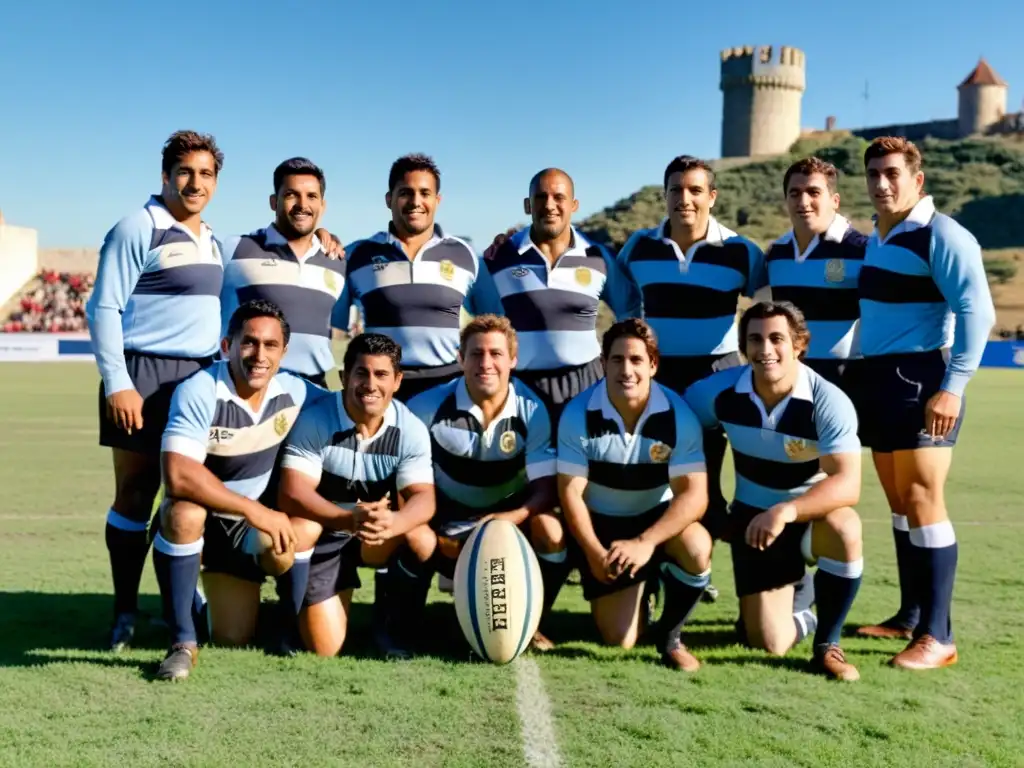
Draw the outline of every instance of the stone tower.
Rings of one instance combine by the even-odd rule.
[[[801,50],[786,46],[745,46],[722,51],[720,88],[723,92],[722,157],[739,157],[785,153],[801,133],[801,101],[805,86],[805,55]]]
[[[959,136],[964,137],[985,132],[1000,121],[1006,115],[1008,86],[982,57],[975,68],[959,86],[958,113]]]

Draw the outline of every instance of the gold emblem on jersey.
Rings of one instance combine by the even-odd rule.
[[[658,463],[664,463],[670,458],[671,450],[665,443],[655,442],[649,447],[649,456],[652,461]]]
[[[516,433],[510,430],[503,433],[499,440],[499,447],[502,453],[509,454],[513,453],[516,447]]]
[[[335,274],[331,271],[327,269],[324,269],[324,280],[325,284],[329,290],[333,292],[337,290],[337,284]]]
[[[817,457],[817,452],[816,447],[804,439],[798,438],[786,437],[784,440],[784,449],[787,456],[791,461],[809,461]]]
[[[289,426],[287,416],[283,413],[276,415],[273,425],[275,431],[278,436],[283,436],[287,433]]]
[[[446,259],[441,261],[439,266],[440,276],[447,281],[452,281],[455,274],[455,268],[452,261]]]
[[[575,271],[575,279],[578,284],[582,286],[589,286],[592,281],[592,277],[590,269],[583,267],[578,267]]]
[[[845,277],[845,265],[843,259],[829,259],[826,264],[825,269],[825,275],[826,281],[834,283],[842,282]]]

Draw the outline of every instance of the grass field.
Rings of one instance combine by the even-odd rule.
[[[356,625],[344,658],[277,660],[257,650],[204,649],[196,673],[185,684],[169,685],[149,680],[166,642],[159,628],[142,625],[137,649],[118,657],[102,650],[111,608],[102,522],[113,492],[109,455],[96,445],[96,373],[89,363],[0,366],[3,439],[0,443],[0,760],[2,766],[413,766],[513,766],[526,764],[522,722],[547,724],[543,691],[549,702],[555,744],[541,744],[533,763],[579,766],[1024,766],[1024,595],[1020,553],[1024,522],[1024,412],[1018,404],[1024,377],[1017,371],[984,370],[970,387],[968,414],[949,487],[949,502],[961,547],[954,615],[962,661],[951,669],[928,673],[900,672],[884,665],[901,643],[849,641],[844,646],[863,676],[859,684],[839,685],[804,673],[807,642],[786,659],[772,660],[734,644],[731,629],[736,610],[727,548],[717,549],[713,579],[723,594],[718,604],[698,607],[685,638],[705,665],[692,679],[658,667],[653,647],[625,654],[598,646],[577,586],[564,589],[551,633],[559,649],[500,668],[469,662],[447,595],[432,596],[433,654],[404,664],[377,661],[364,638],[370,590],[357,595]],[[874,621],[890,615],[898,597],[888,510],[868,470],[860,511],[865,522],[866,579],[849,621]],[[143,586],[143,610],[159,614],[156,581],[149,565]],[[526,674],[539,669],[542,686]]]

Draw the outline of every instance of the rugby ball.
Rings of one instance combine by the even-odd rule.
[[[497,664],[507,664],[519,656],[529,644],[538,627],[543,606],[543,586],[538,561],[529,542],[517,526],[507,521],[492,519],[476,527],[466,541],[456,563],[453,594],[458,620],[463,633],[472,650],[482,659]]]

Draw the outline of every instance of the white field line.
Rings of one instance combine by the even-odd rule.
[[[554,731],[550,701],[546,693],[539,667],[533,659],[521,656],[515,661],[517,682],[516,696],[518,713],[521,724],[524,757],[527,765],[531,768],[558,768],[563,765]]]

